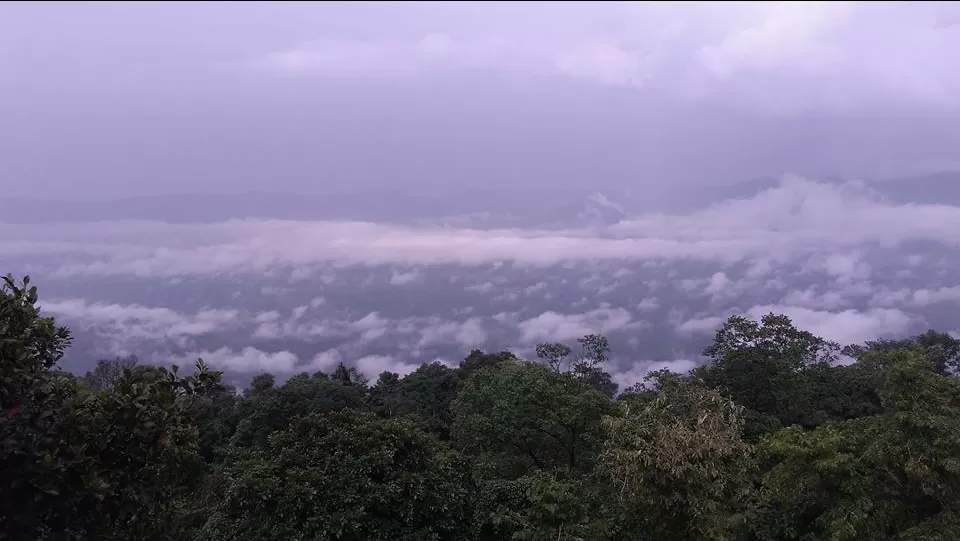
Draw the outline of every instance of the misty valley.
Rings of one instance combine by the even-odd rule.
[[[0,541],[960,541],[960,1],[820,2],[341,2],[68,2],[0,1]]]

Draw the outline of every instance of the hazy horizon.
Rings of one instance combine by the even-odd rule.
[[[79,336],[69,362],[79,371],[104,354],[135,353],[162,363],[199,354],[241,379],[260,369],[284,374],[341,360],[372,372],[387,367],[403,373],[437,358],[452,365],[472,348],[512,348],[526,355],[537,340],[569,340],[578,333],[607,332],[614,347],[612,373],[624,382],[655,365],[686,369],[699,362],[702,343],[725,316],[774,310],[841,342],[909,334],[929,326],[960,334],[954,313],[960,285],[952,276],[960,221],[960,78],[952,54],[960,48],[960,3],[334,3],[8,3],[0,7],[0,203],[0,271],[32,275],[41,288],[44,309],[71,325]]]

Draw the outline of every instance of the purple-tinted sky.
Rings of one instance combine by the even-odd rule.
[[[691,187],[793,172],[803,175],[884,176],[955,167],[960,163],[960,73],[955,64],[960,44],[960,3],[490,3],[486,2],[296,3],[25,3],[0,3],[0,186],[6,195],[101,197],[185,192],[316,191],[392,187],[419,191],[442,187],[632,187],[659,194],[678,193]]]

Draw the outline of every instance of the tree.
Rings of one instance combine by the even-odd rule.
[[[765,458],[776,465],[764,476],[760,504],[751,522],[759,539],[831,539],[839,541],[859,539],[954,539],[960,532],[960,467],[956,458],[960,453],[960,381],[939,374],[936,365],[912,349],[873,352],[874,361],[887,366],[879,386],[885,412],[879,415],[826,424],[810,431],[793,428],[777,432],[763,442]]]
[[[135,354],[121,357],[119,356],[112,359],[104,359],[98,360],[94,369],[86,373],[81,379],[82,383],[94,389],[103,389],[111,386],[121,378],[125,369],[130,369],[139,364],[139,359]]]
[[[343,378],[330,378],[321,373],[310,375],[304,373],[292,377],[279,387],[274,387],[271,376],[270,385],[266,385],[266,378],[255,378],[253,385],[260,385],[250,389],[236,407],[237,415],[236,430],[231,437],[231,447],[245,447],[265,444],[270,433],[286,428],[295,418],[313,413],[333,412],[351,408],[362,408],[366,401],[366,387],[356,383],[347,383]],[[344,370],[342,374],[349,375],[350,371]]]
[[[162,377],[152,377],[153,373],[127,369],[111,387],[84,396],[70,415],[69,432],[60,436],[70,441],[70,454],[83,460],[86,483],[82,490],[73,494],[73,510],[63,525],[69,531],[79,529],[85,532],[84,538],[113,539],[167,539],[176,529],[180,511],[179,502],[187,497],[201,473],[202,461],[198,453],[198,431],[189,414],[190,398],[204,391],[205,366],[198,360],[198,371],[189,377],[178,377],[175,365],[171,371],[159,366]]]
[[[851,345],[844,348],[843,354],[859,359],[869,352],[876,351],[890,351],[904,349],[916,350],[925,356],[934,365],[937,372],[943,375],[960,376],[960,341],[946,333],[941,333],[931,329],[921,334],[898,340],[881,339],[867,342],[863,345]]]
[[[467,523],[468,472],[456,454],[408,419],[381,419],[370,413],[345,411],[339,413],[313,414],[297,419],[289,427],[271,435],[265,447],[247,451],[228,468],[226,489],[220,507],[204,528],[203,538],[260,541],[279,540],[408,541],[461,539]]]
[[[252,380],[245,394],[246,396],[250,397],[264,394],[275,387],[275,377],[271,374],[263,373],[255,376]]]
[[[571,354],[572,350],[566,345],[559,343],[544,342],[536,345],[536,354],[539,359],[545,362],[556,372],[560,372],[565,359]]]
[[[584,385],[573,375],[555,372],[550,368],[538,363],[520,362],[477,371],[466,381],[452,407],[454,416],[454,437],[465,448],[483,456],[489,465],[508,477],[521,475],[531,468],[580,470],[591,467],[601,442],[600,419],[612,410],[612,402],[600,392]]]
[[[38,387],[62,357],[71,340],[70,331],[66,328],[55,324],[53,318],[41,317],[38,303],[37,286],[30,286],[29,275],[19,283],[10,275],[6,275],[0,285],[0,369],[0,405],[6,413],[7,418],[15,417],[24,418],[31,413],[43,414],[43,411],[27,411],[22,408],[34,407],[40,410],[50,404],[43,404],[50,396]]]
[[[187,396],[181,398],[185,412],[197,427],[199,435],[198,446],[199,454],[208,465],[221,460],[231,437],[236,429],[237,418],[236,411],[238,400],[236,390],[231,386],[223,385],[221,371],[211,371],[202,358],[197,360],[194,374],[184,379]]]
[[[748,319],[742,316],[731,316],[717,332],[713,343],[705,349],[704,354],[717,363],[732,354],[743,351],[751,351],[769,358],[781,359],[786,365],[795,370],[808,366],[819,364],[828,364],[836,360],[839,346],[814,335],[810,332],[797,329],[786,315],[770,313],[761,317],[759,322]]]
[[[607,360],[609,353],[609,346],[606,338],[599,335],[588,335],[577,340],[581,347],[581,353],[578,360],[568,367],[570,373],[575,374],[583,383],[596,389],[611,398],[617,394],[618,386],[612,379],[612,375],[602,370],[602,364]],[[565,361],[572,352],[571,348],[561,343],[545,342],[536,345],[536,352],[538,359],[544,362],[557,373],[562,372]]]
[[[199,461],[196,452],[196,429],[184,411],[181,397],[193,394],[210,376],[202,374],[181,378],[161,366],[150,371],[124,368],[119,375],[111,374],[112,384],[98,389],[78,388],[76,381],[55,369],[69,342],[69,331],[40,313],[36,288],[29,286],[29,277],[18,282],[8,275],[0,288],[0,396],[5,414],[0,415],[0,529],[9,539],[161,539],[171,532],[178,501]]]
[[[518,362],[520,359],[510,351],[503,351],[496,353],[486,353],[478,349],[474,349],[470,353],[460,364],[460,369],[463,374],[464,378],[470,374],[484,368],[491,368],[499,366],[506,363]]]
[[[809,427],[824,422],[824,415],[815,399],[817,392],[809,375],[810,371],[829,366],[837,358],[839,346],[805,331],[796,329],[788,317],[781,315],[767,314],[758,322],[734,315],[717,331],[714,341],[704,352],[713,362],[691,371],[695,379],[746,407],[746,433],[753,438],[781,427],[796,424]]]
[[[461,385],[461,375],[460,371],[449,368],[437,362],[421,365],[418,369],[401,379],[395,381],[389,377],[379,382],[371,392],[371,402],[375,404],[375,411],[385,416],[415,415],[441,439],[448,439],[452,420],[450,407]]]
[[[620,414],[606,418],[604,422],[607,438],[600,458],[601,470],[611,484],[611,496],[616,498],[621,510],[620,516],[626,530],[655,539],[688,540],[729,539],[737,529],[744,509],[743,502],[749,491],[755,466],[752,446],[742,439],[743,409],[714,391],[686,382],[671,381],[657,390],[655,397],[635,409],[624,403]]]
[[[499,541],[504,539],[531,541],[575,541],[587,539],[616,539],[599,503],[610,496],[603,486],[592,484],[588,478],[572,477],[540,470],[534,470],[517,479],[490,479],[481,481],[473,504],[474,516],[473,538],[477,541]]]
[[[55,368],[70,342],[70,333],[65,327],[57,326],[52,318],[40,316],[36,286],[30,286],[29,276],[20,281],[7,274],[0,283],[0,407],[4,411],[0,415],[0,532],[7,532],[11,539],[39,539],[51,531],[69,531],[75,501],[84,497],[90,477],[79,449],[61,444],[63,434],[69,430],[68,417],[76,397],[76,387],[72,380],[62,377]],[[62,491],[66,486],[75,489],[78,495]]]
[[[362,387],[366,387],[368,383],[367,378],[354,367],[346,367],[341,361],[336,368],[330,379],[341,382],[346,385],[357,385]]]

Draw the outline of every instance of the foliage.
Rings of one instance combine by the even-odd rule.
[[[743,408],[713,391],[693,384],[665,385],[654,398],[638,409],[623,404],[620,415],[608,417],[604,422],[607,437],[601,458],[602,469],[610,481],[622,510],[634,529],[652,534],[655,539],[688,540],[728,539],[743,511],[742,502],[749,490],[754,466],[752,446],[742,440]]]
[[[346,382],[342,377],[345,373],[341,372],[341,378],[333,379],[321,373],[310,375],[304,373],[292,377],[281,386],[275,388],[272,378],[259,377],[255,382],[259,385],[252,388],[237,405],[236,431],[231,436],[231,445],[239,448],[265,445],[268,437],[272,432],[286,428],[295,418],[313,413],[334,412],[349,408],[361,408],[365,401],[366,388],[360,385]]]
[[[609,532],[606,524],[598,514],[597,502],[607,495],[598,492],[599,487],[589,484],[589,479],[565,477],[540,470],[534,470],[516,479],[490,479],[481,482],[474,505],[475,525],[471,533],[477,540],[490,541],[506,539],[532,541],[571,541],[609,538]]]
[[[489,467],[509,477],[522,475],[531,469],[564,469],[575,471],[590,468],[602,442],[600,422],[602,416],[611,411],[612,405],[608,398],[598,391],[582,384],[576,377],[566,373],[558,373],[541,364],[522,362],[479,371],[468,379],[453,404],[454,438],[467,450],[475,454]]]
[[[734,315],[717,331],[714,342],[703,353],[714,362],[694,370],[693,374],[703,385],[716,390],[746,408],[746,433],[752,437],[794,424],[809,427],[815,426],[825,420],[821,405],[817,403],[818,390],[811,374],[837,360],[839,346],[805,331],[796,329],[787,316],[767,314],[758,322]]]
[[[297,419],[287,428],[271,435],[267,446],[243,453],[227,470],[227,485],[222,504],[204,529],[205,538],[267,541],[273,539],[286,541],[334,539],[364,541],[454,539],[466,520],[467,470],[458,456],[411,421],[403,419],[381,419],[369,413],[345,411],[326,415],[314,414]]]
[[[373,410],[385,416],[413,415],[418,417],[436,434],[443,439],[448,439],[452,418],[450,407],[460,388],[462,375],[460,371],[447,367],[437,362],[422,365],[416,370],[402,379],[389,377],[381,378],[371,392],[371,406]]]
[[[456,369],[433,362],[403,376],[385,371],[373,386],[355,368],[340,364],[330,373],[298,374],[282,382],[270,374],[258,374],[241,393],[223,383],[221,374],[198,360],[190,374],[180,375],[176,366],[142,364],[132,357],[103,360],[80,379],[57,368],[71,340],[69,331],[41,313],[36,287],[7,275],[0,288],[0,540],[290,540],[641,541],[736,540],[741,541],[954,540],[960,535],[960,340],[932,330],[913,337],[876,340],[844,348],[795,327],[786,316],[769,314],[756,321],[735,315],[722,326],[705,352],[710,361],[688,374],[655,371],[620,394],[608,370],[609,344],[603,335],[584,335],[577,347],[547,341],[536,346],[538,362],[526,361],[509,352],[471,351]]]
[[[820,538],[842,541],[857,539],[938,539],[942,537],[925,537],[936,531],[958,531],[960,511],[960,381],[937,374],[937,366],[910,350],[885,350],[881,360],[889,365],[881,384],[881,394],[887,413],[829,424],[807,432],[795,428],[782,431],[764,441],[764,450],[776,464],[763,478],[762,505],[757,511],[756,530],[761,539],[783,539],[802,538],[801,531]]]
[[[95,389],[83,388],[55,368],[69,342],[69,332],[38,312],[36,288],[29,286],[29,277],[19,282],[7,276],[0,292],[0,390],[5,415],[0,416],[0,527],[0,538],[21,539],[67,538],[140,539],[162,538],[172,527],[177,500],[189,486],[189,478],[198,460],[196,443],[197,431],[179,397],[190,395],[220,376],[202,370],[190,377],[178,378],[175,370],[135,371],[126,366],[107,388]]]
[[[97,362],[96,367],[92,370],[87,372],[81,379],[82,383],[88,387],[95,389],[104,389],[110,387],[120,379],[126,369],[131,369],[139,364],[139,359],[134,355],[113,358],[111,359],[102,359]]]

